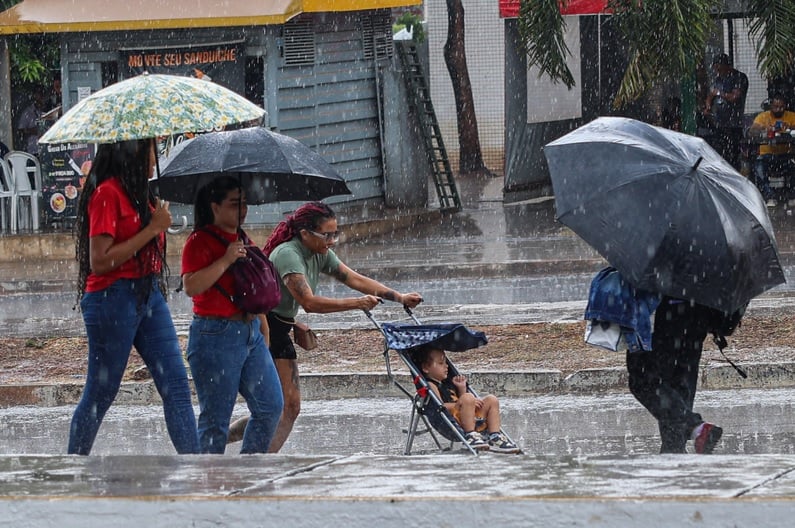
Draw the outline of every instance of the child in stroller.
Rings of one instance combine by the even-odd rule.
[[[433,391],[463,430],[465,439],[468,445],[475,450],[487,450],[499,453],[517,453],[521,451],[501,430],[500,408],[498,398],[490,393],[479,399],[469,388],[466,376],[459,374],[449,361],[444,350],[433,345],[421,345],[410,350],[410,356],[413,363],[421,370]]]

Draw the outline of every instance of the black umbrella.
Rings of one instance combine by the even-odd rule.
[[[602,117],[544,146],[554,190],[557,218],[592,246],[635,287],[693,301],[731,313],[760,293],[785,282],[772,227],[764,201],[755,186],[736,171],[701,139],[626,118]]]
[[[233,175],[239,178],[248,204],[260,204],[281,201],[296,201],[319,200],[333,195],[351,194],[344,180],[325,159],[295,139],[260,127],[253,127],[227,131],[202,134],[175,146],[161,163],[159,179],[153,181],[157,193],[162,199],[187,204],[194,203],[198,189],[221,175]]]

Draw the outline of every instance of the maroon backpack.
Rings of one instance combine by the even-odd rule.
[[[229,269],[234,279],[235,289],[233,295],[228,294],[217,282],[213,285],[236,306],[246,313],[259,314],[265,314],[277,306],[281,299],[280,279],[278,273],[273,264],[256,245],[254,245],[243,230],[239,229],[239,236],[245,245],[246,256],[238,259]],[[230,242],[209,229],[204,230],[228,246]]]

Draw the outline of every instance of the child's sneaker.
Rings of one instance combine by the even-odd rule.
[[[722,428],[710,423],[704,422],[695,428],[694,433],[695,435],[694,440],[695,452],[698,454],[711,454],[722,436]]]
[[[496,433],[492,433],[489,437],[488,444],[490,450],[499,453],[518,453],[522,450],[512,442],[501,432]]]
[[[465,434],[465,438],[466,442],[472,449],[477,450],[489,450],[489,444],[484,441],[480,433],[475,431],[470,432]]]

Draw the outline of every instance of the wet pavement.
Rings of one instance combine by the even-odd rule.
[[[496,522],[505,526],[707,526],[786,526],[795,500],[795,425],[792,420],[794,390],[706,391],[699,393],[699,410],[725,427],[726,435],[713,455],[655,455],[659,442],[652,419],[627,395],[568,396],[504,399],[504,428],[525,450],[521,455],[482,454],[474,457],[457,449],[439,454],[426,434],[417,438],[412,456],[401,455],[410,408],[408,399],[308,401],[282,454],[236,456],[237,443],[223,456],[177,456],[168,442],[159,407],[114,406],[105,419],[92,457],[62,456],[72,407],[39,408],[23,407],[0,409],[0,507],[4,512],[0,526],[86,526],[104,521],[117,526],[272,526],[275,518],[298,528],[333,525],[406,527],[422,518],[441,518],[440,526],[473,526]],[[235,415],[245,414],[241,405]]]
[[[357,213],[373,220],[347,229],[358,232],[359,237],[339,244],[335,250],[350,267],[403,291],[421,291],[425,300],[422,309],[432,314],[432,320],[447,320],[464,310],[472,314],[464,323],[514,322],[518,323],[563,320],[573,316],[580,319],[591,277],[606,264],[595,251],[567,228],[554,220],[554,200],[544,199],[505,205],[501,201],[502,178],[461,180],[460,189],[464,210],[454,215],[426,215],[408,228],[393,230],[374,221],[375,210]],[[54,330],[63,335],[81,335],[83,321],[75,310],[74,279],[76,274],[73,260],[61,258],[10,260],[0,258],[0,333],[32,337]],[[760,296],[752,304],[750,309],[789,310],[795,297],[795,217],[781,207],[770,210],[787,282]],[[367,327],[371,324],[359,313],[305,315],[307,321],[319,328]],[[182,293],[171,294],[170,305],[179,331],[184,331],[191,318],[190,300]],[[347,287],[323,277],[318,291],[331,296],[346,295]],[[379,308],[382,321],[400,317],[400,311],[388,305]],[[357,216],[351,212],[339,215],[342,233]],[[178,256],[171,256],[169,266],[176,276],[179,269]],[[53,253],[62,254],[63,249],[52,249]],[[42,256],[47,256],[47,250],[41,247]],[[62,247],[63,241],[52,246]]]
[[[0,410],[0,526],[84,526],[106,522],[118,526],[271,526],[288,522],[291,526],[402,526],[428,521],[445,526],[473,526],[485,523],[512,526],[781,526],[789,523],[795,496],[795,426],[792,388],[699,391],[698,408],[727,430],[715,456],[659,456],[656,430],[647,413],[626,393],[550,394],[502,397],[505,429],[526,451],[521,456],[436,454],[426,435],[415,443],[416,456],[401,456],[409,410],[408,400],[391,397],[306,401],[291,439],[279,455],[247,456],[199,456],[176,456],[168,441],[158,405],[115,405],[107,415],[92,457],[63,456],[72,405],[41,407],[16,405]],[[460,181],[465,211],[453,216],[430,217],[408,230],[375,233],[368,239],[341,244],[338,252],[350,266],[400,289],[422,291],[426,300],[420,311],[423,321],[453,320],[478,324],[580,319],[591,276],[605,264],[596,253],[555,220],[551,200],[505,205],[500,201],[502,179]],[[0,262],[0,332],[32,336],[40,332],[81,335],[83,323],[71,309],[73,264],[64,258]],[[795,295],[791,286],[795,261],[795,219],[784,209],[771,212],[788,283],[755,299],[748,311],[791,312]],[[370,327],[361,313],[307,318],[317,328]],[[176,296],[171,305],[178,326],[183,332],[190,313],[185,296]],[[379,307],[376,315],[382,322],[403,317],[397,307]],[[333,284],[322,285],[331,296],[338,292]]]

